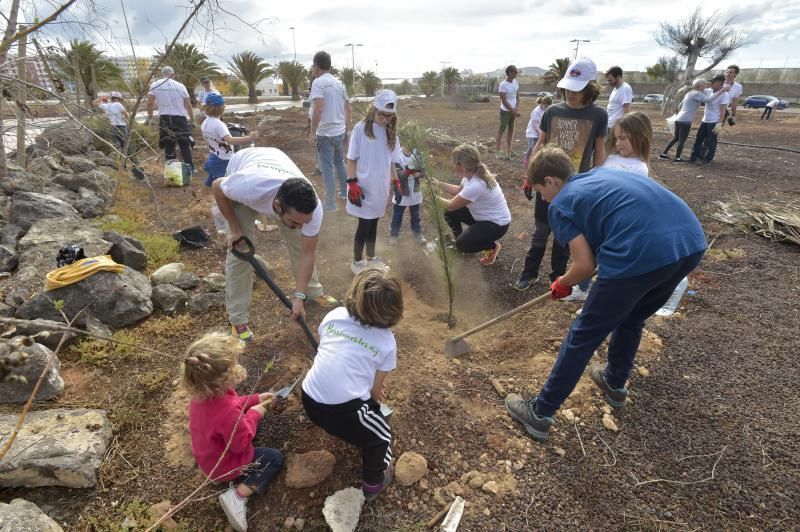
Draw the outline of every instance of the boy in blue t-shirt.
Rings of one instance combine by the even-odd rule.
[[[667,189],[648,177],[618,169],[600,168],[578,175],[567,153],[557,147],[546,147],[534,155],[527,172],[527,181],[549,204],[549,223],[557,241],[568,243],[573,261],[566,273],[551,283],[551,298],[560,299],[570,295],[573,286],[597,273],[597,280],[590,290],[582,311],[570,328],[548,379],[536,398],[526,401],[514,393],[505,398],[507,411],[538,441],[546,440],[556,411],[573,390],[596,349],[610,333],[607,366],[595,365],[590,368],[590,377],[603,391],[607,402],[618,410],[624,407],[627,394],[626,383],[632,369],[645,321],[665,303],[681,280],[699,264],[707,248],[705,235],[699,221],[686,203]]]

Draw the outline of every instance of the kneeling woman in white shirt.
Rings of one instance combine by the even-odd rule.
[[[460,185],[448,184],[433,180],[445,193],[452,195],[452,199],[441,198],[445,205],[445,218],[454,235],[456,247],[460,252],[471,253],[482,251],[481,264],[488,266],[494,263],[501,248],[499,241],[508,230],[511,220],[511,215],[502,190],[495,177],[480,159],[480,153],[474,145],[462,144],[454,149],[451,155],[451,162],[457,176],[462,178]]]

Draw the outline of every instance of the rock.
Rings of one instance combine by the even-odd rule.
[[[0,387],[0,403],[24,403],[28,400],[39,377],[46,366],[52,351],[43,345],[33,342],[28,338],[19,336],[0,343],[0,354],[6,354],[6,357],[16,357],[23,361],[20,365],[12,368],[11,374],[18,378],[3,383]],[[57,357],[54,357],[53,362],[37,392],[36,400],[47,400],[58,396],[63,392],[64,382],[60,375],[60,363]]]
[[[31,294],[30,290],[26,288],[18,288],[10,291],[6,297],[5,303],[11,307],[14,308],[22,304],[30,298]]]
[[[63,201],[48,195],[32,192],[17,192],[12,197],[10,217],[10,222],[23,228],[28,230],[34,222],[44,219],[53,219],[66,220],[79,218],[78,212],[70,205]]]
[[[84,327],[86,331],[94,335],[111,338],[113,335],[114,330],[104,324],[89,312],[85,313]]]
[[[63,312],[71,319],[87,305],[92,314],[103,323],[115,329],[130,325],[150,315],[154,309],[151,300],[152,288],[146,277],[126,266],[122,273],[101,271],[74,284],[35,295],[16,309],[16,316],[23,319],[43,318],[56,320],[63,319],[54,307],[53,301],[64,300]],[[79,325],[84,322],[78,317]]]
[[[0,245],[0,272],[9,272],[13,271],[16,267],[18,263],[18,258],[14,250],[6,246]]]
[[[224,292],[226,285],[226,280],[224,274],[218,273],[212,273],[203,278],[203,283],[207,290],[211,292]]]
[[[427,471],[427,460],[421,455],[414,452],[405,452],[400,456],[395,465],[395,478],[397,482],[403,486],[410,486],[426,475]]]
[[[172,506],[170,500],[164,500],[164,501],[151,505],[148,509],[150,519],[154,522],[159,519],[169,511]],[[180,526],[171,517],[161,522],[160,527],[161,530],[177,530]]]
[[[20,192],[40,192],[48,181],[36,174],[24,171],[9,171],[8,175],[0,179],[0,188],[4,194],[11,195]]]
[[[97,164],[93,161],[91,159],[79,156],[65,156],[64,161],[69,168],[74,172],[78,173],[83,172],[88,172],[93,170],[96,168]]]
[[[289,529],[294,528],[295,518],[291,516],[285,519],[284,524],[284,528]]]
[[[303,518],[296,518],[294,524],[294,528],[297,530],[303,530],[305,522]]]
[[[325,499],[323,510],[323,515],[326,522],[333,532],[353,532],[357,527],[365,500],[362,490],[354,487],[348,487],[333,494]]]
[[[41,179],[49,181],[52,177],[54,172],[51,166],[45,158],[35,158],[27,164],[26,171],[40,177]]]
[[[0,303],[0,317],[11,317],[13,314],[14,308],[4,303]]]
[[[294,488],[303,488],[315,486],[327,478],[332,472],[336,460],[334,455],[328,451],[312,451],[301,454],[294,453],[289,455],[286,461],[286,472],[285,483],[287,487]]]
[[[16,325],[16,334],[22,336],[33,336],[38,335],[35,339],[37,342],[51,349],[55,349],[60,341],[63,333],[54,332],[54,326],[63,326],[65,322],[42,319],[34,319],[22,325]],[[75,338],[74,334],[68,333],[64,345],[65,347],[73,343]],[[39,335],[44,332],[50,332],[47,335]],[[39,374],[36,374],[37,379]],[[40,369],[44,367],[43,364]]]
[[[576,422],[576,417],[573,410],[571,409],[567,409],[562,412],[563,419],[564,418],[568,423],[572,424]]]
[[[637,368],[637,370],[640,376],[645,378],[649,377],[650,373],[649,369],[641,366]]]
[[[100,216],[105,212],[106,201],[94,192],[86,188],[80,187],[77,201],[73,204],[76,210],[85,218],[95,218]]]
[[[189,309],[191,313],[203,313],[213,308],[221,308],[225,307],[225,292],[211,292],[207,293],[191,295],[189,303]]]
[[[37,505],[24,499],[16,498],[8,504],[0,502],[0,529],[4,532],[63,532],[63,529],[40,509]]]
[[[148,258],[143,246],[140,241],[132,237],[125,235],[121,235],[114,231],[110,231],[103,234],[103,239],[113,243],[109,253],[115,262],[128,266],[136,270],[142,270],[146,267]]]
[[[150,275],[150,279],[153,285],[166,284],[173,284],[179,279],[184,267],[182,263],[170,263],[159,268]]]
[[[98,166],[104,166],[113,168],[117,166],[116,161],[112,158],[108,156],[101,151],[93,151],[89,153],[89,158]]]
[[[602,423],[605,428],[613,432],[617,432],[619,430],[613,417],[608,414],[604,414],[602,419]]]
[[[481,490],[492,495],[497,495],[500,490],[499,486],[496,482],[492,480],[485,483],[481,486]]]
[[[167,315],[171,315],[176,313],[185,311],[187,309],[189,298],[188,294],[176,286],[168,284],[154,286],[151,298],[155,307],[161,310]]]
[[[2,240],[0,243],[5,246],[16,247],[18,242],[25,234],[25,230],[17,225],[13,224],[8,224],[3,227],[1,232],[2,236]]]
[[[83,409],[53,409],[28,413],[26,420],[4,461],[0,463],[0,487],[64,486],[74,488],[94,487],[97,483],[97,472],[102,462],[112,436],[111,424],[103,410]],[[17,414],[0,416],[0,434],[4,439],[11,434],[17,420]]]
[[[52,148],[61,152],[66,155],[75,155],[86,154],[92,149],[94,142],[92,135],[83,128],[67,123],[45,128],[35,141],[36,147],[40,149]]]
[[[468,485],[473,489],[477,489],[482,487],[486,482],[486,476],[483,474],[477,472],[473,472],[476,473],[470,477],[468,481]]]
[[[62,173],[58,174],[53,178],[53,182],[63,186],[77,193],[80,188],[86,188],[106,198],[112,194],[115,181],[105,173],[97,170],[93,170],[88,172],[69,174],[71,173]]]
[[[554,447],[553,450],[554,453],[563,458],[566,454],[566,451],[562,448],[558,447]]]
[[[194,272],[183,271],[177,281],[172,284],[179,288],[185,290],[191,289],[197,287],[200,283],[200,279]]]
[[[79,197],[77,193],[70,190],[60,185],[53,183],[49,183],[41,192],[60,200],[74,207],[77,202]]]

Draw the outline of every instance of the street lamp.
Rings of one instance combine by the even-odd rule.
[[[351,52],[352,68],[355,72],[354,55],[354,51],[355,47],[361,47],[364,45],[360,43],[349,43],[344,46],[346,47],[351,47]]]
[[[296,50],[295,31],[295,27],[291,27],[289,28],[292,32],[293,40],[294,60],[295,62],[297,61]]]
[[[573,39],[568,42],[572,43],[576,43],[575,45],[574,56],[573,60],[578,58],[577,57],[578,51],[579,50],[579,46],[581,42],[585,42],[586,43],[591,42],[590,40],[582,39]]]

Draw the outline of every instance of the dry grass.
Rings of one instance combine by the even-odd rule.
[[[774,241],[782,241],[787,240],[796,244],[800,245],[800,203],[788,201],[764,202],[745,200],[738,198],[729,202],[717,202],[720,210],[710,215],[715,219],[734,226],[745,232],[758,234]]]

